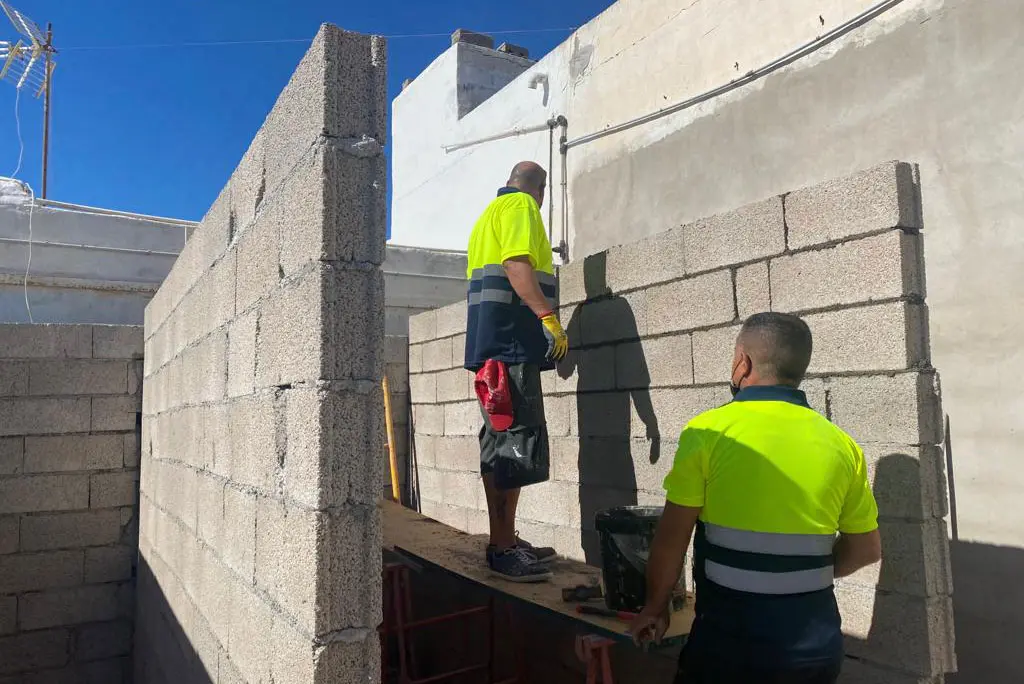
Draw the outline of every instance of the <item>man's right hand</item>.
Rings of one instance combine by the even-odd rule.
[[[566,334],[560,323],[552,311],[540,318],[543,327],[544,333],[548,343],[548,348],[546,356],[548,360],[557,362],[562,360],[565,356],[568,350],[568,339]]]
[[[630,623],[630,632],[635,644],[642,647],[651,642],[658,644],[667,630],[670,623],[670,614],[667,608],[660,611],[645,607]]]

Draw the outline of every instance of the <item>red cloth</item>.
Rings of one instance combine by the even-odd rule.
[[[497,431],[505,431],[512,425],[514,416],[511,391],[508,379],[508,371],[504,362],[493,360],[487,360],[484,365],[476,374],[474,386],[476,393],[484,410],[488,414],[492,428]]]

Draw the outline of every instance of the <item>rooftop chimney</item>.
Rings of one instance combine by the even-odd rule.
[[[451,41],[452,45],[459,43],[466,43],[490,49],[494,49],[494,38],[488,35],[471,31],[464,29],[458,29],[451,35]]]
[[[497,49],[499,51],[510,55],[527,59],[529,58],[529,52],[527,48],[506,42],[500,45]]]

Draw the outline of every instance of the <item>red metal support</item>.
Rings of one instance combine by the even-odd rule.
[[[599,673],[601,684],[614,684],[610,661],[610,647],[615,644],[613,640],[595,635],[586,635],[576,637],[576,652],[578,659],[587,666],[586,677],[586,684],[597,684]]]

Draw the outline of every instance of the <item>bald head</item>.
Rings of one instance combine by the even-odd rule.
[[[810,329],[803,320],[794,315],[770,312],[753,315],[742,326],[736,345],[736,357],[749,357],[752,384],[776,384],[798,386],[802,381],[810,362],[812,351],[812,337]],[[736,364],[734,360],[734,375]]]
[[[521,161],[514,166],[507,181],[507,185],[522,191],[534,197],[539,205],[543,205],[545,186],[547,179],[547,172],[538,164],[531,161]]]

